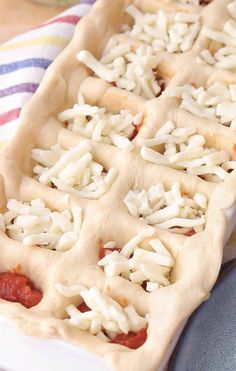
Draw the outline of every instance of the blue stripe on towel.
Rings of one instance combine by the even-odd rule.
[[[26,68],[31,67],[36,67],[44,69],[48,69],[47,68],[52,62],[51,60],[42,58],[29,58],[31,59],[27,59],[23,60],[0,65],[0,75],[1,75],[13,72],[17,70]]]

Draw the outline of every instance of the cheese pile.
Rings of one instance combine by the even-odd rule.
[[[212,40],[224,44],[217,51],[212,54],[208,49],[202,51],[197,59],[201,63],[206,63],[212,65],[217,68],[230,70],[235,73],[236,69],[236,0],[227,5],[227,10],[230,15],[231,19],[226,22],[225,23],[222,31],[216,31],[211,29],[207,27],[203,27],[202,32],[205,36]]]
[[[180,185],[178,182],[174,182],[170,191],[165,191],[163,184],[159,183],[150,187],[147,191],[143,189],[141,190],[130,190],[124,199],[124,202],[130,214],[134,217],[150,225],[176,233],[185,234],[193,230],[197,233],[204,229],[205,221],[205,215],[207,204],[207,197],[201,193],[196,193],[191,199],[188,195],[181,194]]]
[[[41,183],[48,186],[54,185],[60,190],[74,195],[79,197],[91,199],[99,199],[110,188],[117,175],[117,171],[113,167],[109,169],[108,173],[105,173],[102,165],[94,161],[91,152],[92,149],[89,141],[86,140],[68,150],[64,150],[60,145],[56,144],[50,150],[34,149],[33,148],[31,158],[42,165],[36,165],[33,170],[36,175],[36,179]]]
[[[140,285],[146,282],[146,291],[152,292],[163,286],[170,285],[169,278],[170,269],[174,266],[174,261],[171,255],[159,239],[152,239],[145,243],[145,239],[153,235],[155,231],[153,228],[140,233],[126,243],[120,251],[112,251],[108,249],[118,248],[113,240],[104,245],[105,255],[103,259],[99,260],[98,265],[99,266],[103,267],[105,274],[110,277],[120,275],[122,277]]]
[[[163,165],[182,170],[186,170],[189,175],[197,175],[208,181],[217,182],[223,181],[229,174],[228,171],[236,169],[236,161],[230,161],[230,156],[227,151],[206,148],[206,141],[203,135],[198,135],[195,127],[188,127],[176,128],[172,121],[167,121],[156,133],[155,137],[150,139],[143,139],[139,138],[138,142],[141,146],[141,156],[146,160],[161,165]],[[164,145],[164,150],[163,154],[149,147],[157,147],[163,145]]]
[[[159,57],[155,56],[152,46],[141,45],[134,51],[129,44],[119,44],[119,40],[115,37],[111,37],[104,51],[102,58],[98,61],[89,51],[83,50],[77,54],[77,59],[91,69],[95,74],[97,76],[106,81],[115,83],[117,87],[133,92],[147,99],[151,99],[160,94],[161,89],[157,82],[155,72],[152,70],[156,69],[159,62]]]
[[[82,209],[75,205],[72,207],[71,211],[67,210],[60,212],[56,211],[52,211],[47,207],[42,199],[35,199],[30,202],[31,203],[18,201],[14,199],[10,199],[7,204],[7,210],[4,214],[0,214],[0,229],[4,232],[11,238],[18,241],[22,241],[26,246],[37,246],[60,251],[65,251],[71,248],[75,244],[78,239],[82,223]]]
[[[200,15],[192,13],[166,13],[161,10],[154,14],[144,13],[137,9],[133,4],[126,8],[126,12],[134,19],[134,24],[131,28],[126,24],[122,25],[122,33],[114,35],[110,38],[101,59],[97,60],[89,51],[85,50],[80,51],[77,55],[77,59],[91,69],[100,78],[111,83],[115,83],[117,87],[131,91],[147,99],[152,99],[159,95],[162,91],[162,87],[165,82],[162,78],[159,82],[155,71],[160,61],[159,57],[154,53],[164,51],[172,53],[185,52],[191,49],[200,29]],[[128,43],[120,43],[120,36],[134,39],[140,43],[139,47],[133,47]]]
[[[196,38],[200,30],[200,14],[179,12],[173,13],[168,13],[160,10],[156,13],[144,13],[139,10],[133,5],[129,5],[125,11],[134,19],[134,25],[130,27],[124,24],[123,29],[125,30],[124,34],[127,36],[148,44],[152,46],[155,52],[166,51],[170,53],[178,53],[185,52],[191,49]]]
[[[134,147],[133,143],[128,139],[133,137],[132,136],[136,127],[140,125],[142,121],[142,113],[132,115],[130,111],[125,109],[121,110],[118,114],[107,112],[105,108],[101,108],[86,104],[81,96],[79,104],[75,104],[73,107],[62,112],[57,116],[59,120],[68,124],[67,128],[73,132],[89,139],[96,141],[114,145],[119,148],[125,150],[130,150]]]
[[[236,130],[236,84],[230,84],[228,85],[222,82],[216,82],[207,87],[206,89],[203,87],[196,88],[192,85],[187,84],[183,86],[170,88],[168,92],[166,92],[166,96],[172,97],[176,97],[181,98],[181,103],[180,107],[184,109],[197,116],[209,119],[210,120],[217,120],[218,123],[228,126],[233,130]]]
[[[60,293],[66,297],[73,297],[80,296],[91,310],[83,313],[73,305],[68,305],[65,309],[70,318],[66,321],[80,329],[88,331],[92,334],[98,336],[101,340],[108,341],[112,340],[117,334],[121,333],[128,334],[129,331],[137,332],[147,326],[147,319],[139,315],[133,306],[129,305],[124,308],[116,301],[102,292],[96,287],[89,288],[79,285],[67,286],[59,283],[54,286]],[[104,333],[105,330],[106,336]]]

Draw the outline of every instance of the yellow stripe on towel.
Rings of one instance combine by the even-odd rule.
[[[48,44],[63,48],[68,44],[70,40],[57,36],[44,36],[36,38],[35,38],[31,40],[21,41],[20,41],[13,43],[7,43],[0,46],[0,51],[6,51],[21,48],[37,45],[44,44]]]

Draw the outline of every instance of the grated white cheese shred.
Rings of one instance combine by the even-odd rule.
[[[67,286],[59,283],[54,286],[61,294],[67,297],[71,297],[80,296],[91,310],[83,313],[73,305],[68,305],[65,309],[70,318],[67,321],[81,330],[85,330],[105,341],[109,341],[118,334],[122,333],[126,334],[130,331],[137,332],[147,326],[147,319],[139,315],[133,306],[129,305],[124,308],[116,301],[102,292],[97,287],[87,288],[79,285]]]
[[[47,207],[42,199],[34,199],[29,203],[10,199],[7,204],[7,210],[4,214],[0,214],[0,220],[1,222],[0,229],[13,239],[19,241],[28,246],[35,246],[44,247],[50,249],[54,249],[58,251],[65,251],[73,247],[79,237],[82,223],[82,209],[74,204],[71,211],[67,210],[60,212],[52,211]]]
[[[126,26],[127,30],[123,33],[127,36],[148,44],[152,46],[155,52],[167,51],[170,53],[178,53],[185,52],[191,49],[195,40],[197,37],[200,30],[200,14],[179,12],[175,13],[168,13],[160,10],[156,13],[144,13],[139,10],[133,5],[129,5],[125,11],[134,19],[134,24],[132,27]]]
[[[86,140],[68,150],[64,150],[60,145],[55,145],[50,150],[34,149],[33,148],[31,157],[41,165],[35,166],[33,170],[36,175],[35,177],[41,183],[48,186],[52,184],[62,191],[79,197],[91,199],[98,199],[108,191],[117,176],[117,170],[113,167],[109,169],[108,173],[105,173],[102,165],[94,161],[91,152],[91,144]]]
[[[170,167],[180,170],[184,170],[191,175],[197,175],[208,181],[217,182],[223,181],[229,175],[228,171],[236,169],[236,161],[230,161],[230,155],[225,151],[206,147],[206,141],[203,135],[198,135],[195,127],[190,127],[176,128],[174,124],[170,121],[167,121],[157,132],[154,138],[148,139],[143,139],[139,138],[138,142],[141,146],[141,156],[146,160],[161,165],[163,164]],[[163,155],[157,151],[159,145],[164,145]],[[156,147],[155,150],[148,147]]]
[[[199,56],[197,59],[199,63],[205,63],[213,65],[217,68],[222,69],[230,70],[235,73],[236,69],[236,0],[227,5],[227,9],[230,16],[229,20],[225,22],[224,26],[222,31],[213,30],[207,27],[203,27],[202,32],[205,36],[212,40],[224,44],[219,49],[212,54],[209,50],[205,50],[201,51]]]
[[[186,110],[194,115],[212,120],[217,120],[217,122],[224,125],[229,127],[233,130],[236,130],[236,84],[226,84],[222,82],[215,82],[207,87],[206,90],[203,86],[196,88],[191,85],[187,84],[183,86],[171,88],[165,94],[170,97],[177,97],[181,99],[180,107]]]
[[[120,45],[115,35],[110,39],[104,51],[104,54],[99,62],[89,51],[83,50],[77,54],[77,59],[91,69],[95,75],[104,80],[110,82],[114,82],[118,88],[121,88],[135,93],[147,99],[155,98],[161,91],[161,89],[157,82],[154,70],[156,69],[160,59],[155,55],[152,46],[140,45],[134,52],[129,44],[121,44]]]
[[[136,126],[140,125],[142,121],[142,113],[138,113],[134,117],[129,110],[123,109],[117,114],[106,112],[106,108],[100,108],[96,106],[91,106],[87,104],[75,104],[73,107],[62,112],[58,115],[58,119],[63,122],[68,122],[68,129],[75,133],[92,140],[114,145],[123,150],[133,150],[134,144],[129,139],[133,134]]]
[[[174,266],[174,261],[171,255],[167,250],[159,239],[148,240],[145,244],[145,239],[152,236],[155,230],[151,230],[143,233],[140,233],[129,241],[120,251],[115,250],[107,254],[98,262],[98,266],[103,267],[105,274],[110,277],[122,275],[122,277],[140,285],[142,285],[145,280],[146,286],[146,291],[152,292],[163,286],[166,286],[170,284],[169,279],[170,269]],[[113,246],[114,249],[117,246]]]
[[[190,197],[181,193],[180,184],[175,181],[169,191],[165,191],[164,187],[162,183],[158,183],[152,186],[147,190],[131,190],[124,199],[124,202],[129,212],[133,217],[137,218],[150,225],[173,232],[182,234],[186,234],[192,230],[197,233],[204,229],[205,221],[205,215],[207,204],[207,197],[201,193],[196,193],[192,199]]]

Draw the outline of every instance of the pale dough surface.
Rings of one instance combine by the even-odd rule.
[[[25,333],[41,337],[62,338],[108,359],[113,371],[153,371],[157,369],[176,331],[201,302],[207,299],[217,277],[221,265],[223,245],[227,222],[224,211],[233,205],[236,199],[236,172],[232,172],[225,181],[218,185],[206,182],[200,179],[178,171],[149,163],[140,158],[138,146],[133,152],[123,152],[111,146],[91,141],[93,157],[107,169],[113,166],[118,169],[119,175],[109,191],[99,201],[91,201],[70,196],[69,207],[74,204],[80,205],[84,211],[84,221],[78,243],[68,252],[62,253],[34,247],[26,247],[0,233],[0,271],[7,271],[20,264],[23,272],[43,290],[43,300],[35,307],[26,310],[19,304],[0,300],[0,313],[13,319]],[[100,56],[109,36],[118,31],[125,17],[124,8],[131,0],[98,0],[90,13],[78,25],[73,39],[65,50],[49,68],[37,92],[22,111],[20,127],[11,143],[4,149],[0,161],[0,192],[1,210],[4,211],[7,199],[14,198],[29,202],[33,198],[42,198],[51,209],[62,210],[69,208],[62,192],[44,186],[32,178],[33,163],[30,157],[31,148],[48,148],[57,142],[68,148],[84,139],[65,130],[56,118],[58,113],[75,103],[79,89],[89,103],[104,106],[113,111],[128,107],[133,112],[142,111],[144,115],[144,124],[138,135],[148,138],[168,119],[174,120],[177,126],[196,125],[200,133],[206,135],[208,144],[227,149],[235,159],[236,134],[213,122],[197,118],[178,108],[177,99],[161,97],[148,102],[134,94],[121,91],[105,82],[90,76],[90,71],[76,61],[76,52],[85,49],[90,50],[96,57]],[[191,237],[176,235],[157,229],[155,235],[159,237],[177,260],[171,278],[171,285],[149,294],[140,287],[119,277],[107,278],[97,266],[99,244],[103,241],[114,240],[121,246],[142,229],[144,224],[129,215],[123,203],[123,198],[132,187],[147,189],[160,180],[167,188],[175,181],[180,181],[183,191],[191,195],[198,191],[208,196],[210,200],[207,212],[206,230]],[[124,305],[131,303],[143,315],[147,310],[150,314],[147,341],[141,347],[134,351],[119,345],[104,343],[94,336],[79,330],[63,321],[65,315],[64,308],[69,303],[79,304],[78,300],[67,299],[54,289],[54,283],[74,284],[78,283],[89,287],[96,285]],[[195,66],[194,59],[198,52],[210,43],[200,35],[191,52],[175,56],[163,52],[160,69],[170,80],[170,87],[183,82],[194,82],[203,83],[214,78],[234,81],[234,75],[216,72],[213,68]],[[154,0],[133,0],[134,4],[146,11],[154,11],[160,7],[174,10],[183,9],[202,11],[204,23],[212,26],[227,19],[223,10],[228,2],[217,0],[205,8],[162,3]],[[178,68],[186,62],[185,68]]]

